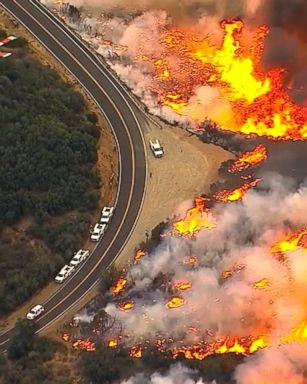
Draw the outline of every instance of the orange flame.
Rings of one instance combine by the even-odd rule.
[[[174,287],[175,289],[184,290],[191,288],[192,284],[191,283],[186,281],[181,281],[183,282],[179,282],[174,285]]]
[[[235,265],[231,268],[232,269],[226,270],[222,273],[222,277],[225,279],[229,278],[230,277],[235,273],[239,272],[246,267],[244,266],[246,265],[240,264],[236,265]]]
[[[137,358],[141,358],[142,356],[142,351],[141,347],[137,346],[135,346],[131,348],[129,355],[132,357]]]
[[[114,296],[117,295],[123,291],[127,283],[127,279],[121,277],[116,281],[114,285],[111,289],[112,293]]]
[[[253,150],[249,152],[247,152],[241,155],[233,164],[229,170],[230,173],[233,173],[240,172],[249,168],[253,166],[257,166],[258,165],[266,159],[267,159],[267,151],[265,147],[261,144],[260,144]]]
[[[70,335],[67,333],[65,333],[62,335],[62,339],[66,342],[68,342],[70,339]]]
[[[241,36],[244,25],[242,21],[234,20],[229,20],[221,22],[221,27],[224,33],[223,41],[220,47],[214,46],[209,38],[204,39],[187,31],[171,30],[165,30],[161,40],[164,49],[163,58],[151,58],[156,74],[152,80],[152,90],[158,95],[159,101],[173,109],[179,114],[188,116],[197,121],[202,122],[205,116],[202,108],[197,108],[189,104],[191,97],[195,94],[195,90],[202,86],[216,87],[231,107],[231,111],[222,113],[217,117],[222,125],[221,129],[230,130],[248,135],[255,134],[259,136],[265,136],[278,140],[301,140],[307,137],[307,108],[295,105],[290,98],[283,86],[282,76],[284,71],[278,68],[270,70],[267,74],[261,72],[259,68],[263,53],[264,45],[264,40],[270,29],[266,26],[258,27],[253,42],[249,47],[243,46],[241,42]],[[179,64],[175,67],[174,60]]]
[[[198,261],[197,257],[195,256],[191,256],[187,257],[186,259],[184,259],[183,263],[187,265],[195,265]]]
[[[73,348],[86,351],[88,352],[92,352],[96,350],[95,343],[94,343],[89,339],[84,340],[80,339],[77,339],[73,344]]]
[[[173,297],[166,303],[168,304],[166,304],[168,308],[172,309],[173,308],[177,308],[183,306],[185,304],[185,300],[183,298],[179,297]]]
[[[123,303],[122,302],[119,306],[119,309],[122,311],[127,311],[133,308],[134,306],[134,302],[132,301],[127,301]]]
[[[299,247],[306,248],[307,248],[307,245],[305,241],[305,237],[307,234],[307,230],[303,229],[304,230],[297,231],[296,233],[292,234],[287,238],[276,243],[271,247],[270,251],[273,253],[283,253],[293,251],[299,248]]]
[[[142,257],[146,256],[147,253],[144,251],[140,249],[136,251],[134,258],[135,263],[137,263]]]
[[[214,196],[215,199],[220,201],[227,202],[237,201],[243,198],[247,191],[252,188],[256,186],[261,180],[262,179],[256,179],[254,180],[246,183],[239,187],[232,190],[225,190],[217,192]]]
[[[246,356],[256,352],[258,350],[266,347],[269,345],[269,341],[265,336],[260,336],[255,338],[251,337],[247,338],[230,338],[228,337],[222,340],[208,343],[201,344],[201,343],[186,347],[186,346],[172,349],[172,353],[173,357],[177,357],[179,354],[183,354],[186,359],[192,359],[203,360],[209,356],[216,354],[226,354],[233,353],[238,355],[242,355]]]
[[[181,235],[187,235],[191,236],[196,233],[202,228],[210,229],[215,228],[216,225],[208,220],[204,203],[206,199],[202,197],[197,197],[194,199],[195,207],[187,211],[184,219],[176,222],[173,225],[174,231]]]
[[[109,340],[108,345],[109,348],[116,348],[118,345],[118,340],[116,339],[112,340]]]
[[[270,280],[266,278],[261,279],[260,281],[256,282],[253,284],[253,288],[254,288],[262,289],[268,286],[270,282]]]
[[[281,341],[282,343],[299,342],[297,343],[306,342],[307,340],[307,321],[305,320],[303,320],[299,325],[299,326],[291,330],[290,334],[287,336],[282,338]]]

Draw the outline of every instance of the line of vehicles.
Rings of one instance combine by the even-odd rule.
[[[90,255],[90,251],[81,249],[75,253],[73,257],[68,264],[64,265],[55,278],[55,283],[63,283],[67,278],[73,274],[77,267],[87,259]],[[103,207],[101,214],[100,221],[94,225],[91,229],[90,233],[90,237],[91,241],[96,242],[100,241],[106,230],[109,223],[114,212],[114,207]],[[159,140],[157,139],[149,140],[149,145],[152,152],[155,158],[161,158],[164,154],[164,150]],[[26,318],[30,320],[33,320],[40,316],[45,310],[43,305],[36,305],[27,313]]]
[[[86,261],[86,260],[90,255],[90,251],[88,250],[81,249],[77,252],[76,252],[68,264],[64,265],[58,273],[55,278],[55,282],[60,284],[64,282],[68,277],[72,275],[79,266]],[[101,213],[100,222],[95,224],[95,225],[91,231],[91,235],[90,237],[92,241],[97,242],[101,239],[113,215],[114,211],[114,207],[104,207]],[[33,320],[40,316],[45,310],[42,304],[35,305],[27,314],[26,319]]]

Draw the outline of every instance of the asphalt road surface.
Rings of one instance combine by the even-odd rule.
[[[119,83],[87,47],[55,17],[49,14],[41,4],[30,0],[1,0],[0,4],[8,11],[34,35],[74,76],[86,89],[92,96],[103,111],[113,130],[117,141],[120,155],[120,167],[119,188],[116,206],[111,222],[103,238],[99,243],[87,261],[67,282],[60,286],[58,291],[44,303],[45,312],[37,322],[39,326],[39,331],[47,327],[77,303],[95,284],[103,267],[109,266],[119,254],[133,231],[143,202],[146,185],[147,170],[145,152],[145,145],[139,122],[138,111],[126,92]],[[7,347],[12,330],[0,335],[0,350],[4,351]]]

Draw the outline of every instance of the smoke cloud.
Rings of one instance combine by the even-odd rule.
[[[196,376],[196,372],[193,371],[185,367],[180,364],[177,364],[170,367],[169,371],[164,376],[159,373],[153,373],[150,377],[146,377],[144,374],[140,374],[133,377],[126,381],[122,381],[121,384],[217,384],[214,382],[209,383],[205,383],[200,379],[196,379],[192,376]]]

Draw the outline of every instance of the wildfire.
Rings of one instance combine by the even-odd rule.
[[[137,358],[141,358],[142,356],[142,351],[141,347],[137,346],[135,346],[131,348],[129,355],[132,357]]]
[[[116,348],[118,345],[118,340],[116,339],[112,340],[109,340],[108,345],[109,348]]]
[[[175,359],[179,354],[183,354],[186,359],[192,359],[203,360],[209,356],[216,354],[226,354],[233,353],[238,355],[242,355],[246,356],[256,352],[256,351],[269,345],[269,341],[265,336],[260,336],[256,338],[248,337],[250,338],[230,338],[228,337],[222,340],[214,342],[208,343],[201,343],[197,344],[187,347],[181,347],[172,349],[172,354]]]
[[[191,236],[196,233],[202,228],[210,229],[215,228],[216,225],[208,220],[205,205],[205,198],[201,197],[196,197],[194,200],[195,207],[190,209],[187,211],[184,219],[176,222],[173,225],[174,231],[181,235],[187,235]]]
[[[112,293],[114,296],[117,295],[123,291],[126,286],[127,282],[127,279],[121,277],[116,281],[114,285],[111,289]]]
[[[175,289],[184,290],[191,288],[192,284],[191,283],[186,281],[181,281],[183,282],[179,282],[174,285],[174,287]]]
[[[236,265],[235,265],[231,268],[232,269],[226,270],[222,273],[222,277],[225,279],[229,278],[230,277],[235,273],[239,272],[246,267],[244,266],[246,265],[240,264]]]
[[[173,297],[166,303],[167,307],[171,309],[180,307],[184,305],[185,304],[185,300],[183,298],[179,297]]]
[[[220,201],[227,202],[237,201],[243,198],[247,191],[252,188],[256,186],[261,180],[262,179],[255,179],[255,180],[245,183],[240,187],[236,188],[232,190],[225,190],[217,192],[214,196],[215,199]]]
[[[136,264],[142,257],[146,256],[147,253],[144,251],[140,249],[135,253],[134,260]]]
[[[305,237],[307,234],[307,230],[304,229],[292,234],[287,238],[276,243],[271,247],[270,251],[273,253],[283,253],[293,251],[300,247],[305,248],[307,248],[307,245],[305,241]]]
[[[264,288],[268,286],[270,282],[270,280],[266,278],[264,278],[259,281],[253,284],[253,288],[263,289]]]
[[[62,335],[62,339],[66,342],[68,342],[70,339],[70,335],[67,333],[65,333]]]
[[[187,265],[195,265],[198,261],[197,257],[195,256],[191,256],[187,257],[186,259],[184,259],[183,263]]]
[[[92,352],[96,350],[95,345],[90,339],[83,340],[81,339],[77,339],[73,344],[73,348],[86,351],[88,352]]]
[[[254,166],[258,165],[266,159],[267,159],[267,151],[265,147],[261,144],[260,144],[253,150],[249,152],[247,152],[241,155],[233,164],[230,168],[229,171],[231,173],[235,173],[240,172]]]
[[[200,36],[187,31],[171,30],[165,30],[161,40],[164,51],[161,58],[151,58],[156,74],[152,81],[152,89],[158,96],[160,102],[170,107],[179,114],[188,116],[197,121],[202,122],[205,116],[201,108],[196,108],[190,105],[190,98],[195,95],[195,90],[202,86],[207,86],[217,88],[222,96],[231,106],[231,111],[217,117],[222,125],[220,128],[249,135],[254,134],[261,136],[265,136],[278,140],[301,140],[307,137],[307,111],[305,107],[294,105],[283,86],[282,77],[284,71],[279,68],[272,69],[266,74],[260,71],[259,67],[263,54],[264,40],[270,29],[266,26],[258,27],[254,38],[250,46],[243,46],[241,40],[244,25],[242,21],[234,20],[228,20],[221,23],[221,27],[224,33],[223,41],[220,47],[214,46],[209,37],[204,39]],[[178,65],[172,65],[175,59]]]
[[[127,311],[133,308],[134,306],[134,302],[132,301],[127,301],[119,305],[119,309],[122,311]]]
[[[307,340],[307,321],[305,320],[301,322],[297,328],[292,329],[289,335],[281,339],[281,342],[285,343],[296,342],[306,342]]]

